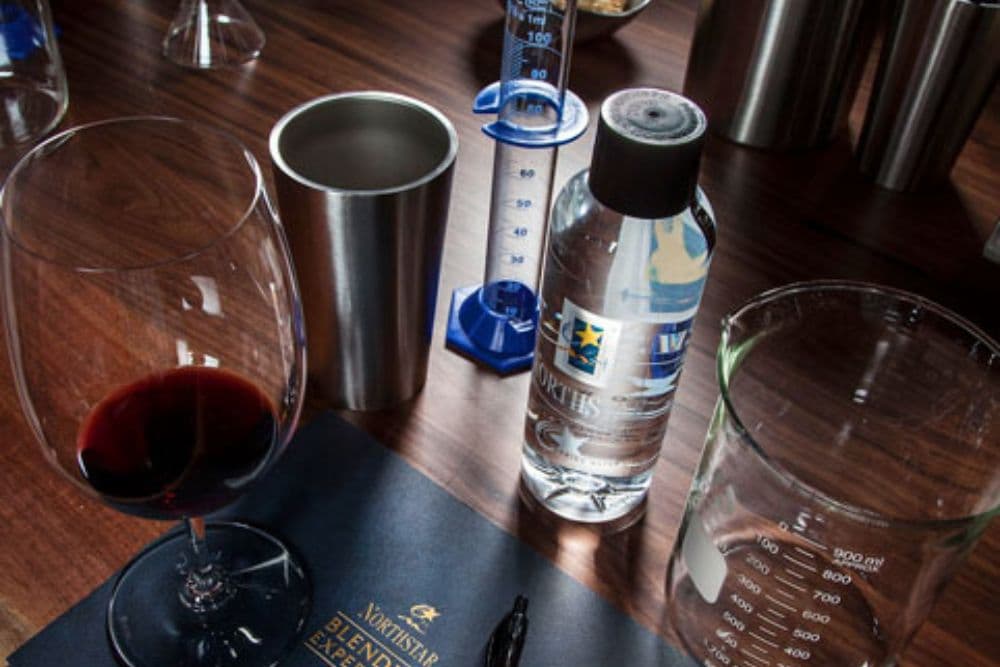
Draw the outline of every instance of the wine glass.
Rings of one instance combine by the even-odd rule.
[[[176,13],[163,39],[162,48],[164,56],[175,63],[186,67],[205,69],[238,66],[257,58],[265,45],[265,35],[249,13],[238,0],[181,0]]]
[[[184,519],[187,531],[173,531],[135,558],[120,574],[108,610],[109,636],[121,660],[129,666],[274,665],[302,630],[311,595],[304,570],[285,546],[265,532],[243,524],[204,522],[200,517],[227,504],[248,489],[278,459],[297,423],[303,391],[305,355],[301,307],[284,235],[266,193],[259,166],[248,149],[231,135],[198,123],[162,117],[133,117],[100,122],[66,131],[40,144],[14,167],[0,195],[3,223],[4,315],[15,380],[24,413],[48,460],[81,488],[122,512],[158,519]]]

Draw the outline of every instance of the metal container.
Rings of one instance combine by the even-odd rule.
[[[712,131],[737,143],[772,149],[804,149],[826,144],[844,125],[877,22],[877,4],[860,0],[701,0],[684,86],[684,93],[704,109]]]
[[[966,0],[896,0],[893,17],[884,45],[858,148],[861,170],[882,186],[894,190],[909,190],[947,177],[991,91],[1000,71],[1000,2],[981,2]]]
[[[289,111],[271,130],[270,145],[279,203],[301,288],[307,329],[309,375],[331,404],[352,409],[379,409],[407,400],[419,391],[425,382],[452,177],[458,142],[454,127],[437,109],[414,99],[386,92],[354,92],[318,98]]]

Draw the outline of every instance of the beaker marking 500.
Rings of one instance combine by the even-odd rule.
[[[856,576],[839,568],[844,566],[877,570],[884,562],[884,558],[838,547],[823,548],[832,558],[823,558],[799,544],[791,544],[760,532],[754,535],[754,551],[746,554],[740,559],[749,569],[733,571],[730,590],[721,599],[724,605],[713,637],[703,642],[710,659],[705,663],[737,667],[753,665],[769,665],[793,667],[817,657],[815,650],[823,641],[823,629],[831,623],[833,610],[842,608],[844,600],[839,587],[851,587]],[[778,527],[792,540],[801,541],[811,517],[800,514],[794,523],[779,522]],[[774,653],[779,653],[783,658],[775,662]]]

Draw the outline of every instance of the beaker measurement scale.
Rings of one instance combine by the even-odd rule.
[[[567,0],[560,5],[553,0],[508,0],[501,67],[501,79],[480,91],[472,105],[475,113],[496,114],[496,120],[483,126],[484,133],[496,141],[484,280],[481,285],[459,288],[453,292],[445,343],[451,348],[503,374],[525,370],[531,367],[538,314],[537,288],[539,284],[558,146],[575,140],[585,132],[589,115],[581,99],[566,88],[576,11],[576,0]]]
[[[550,28],[554,25],[558,26],[564,17],[564,13],[558,10],[553,10],[551,2],[547,0],[516,0],[508,3],[508,26],[513,25],[515,29],[511,34],[512,38],[524,44],[535,47],[550,47],[559,36]],[[552,49],[557,56],[563,56],[560,51]],[[504,62],[509,65],[513,60],[509,59]]]
[[[560,74],[562,55],[551,46],[553,35],[552,31],[528,30],[526,37],[510,34],[510,43],[506,48],[506,61],[504,67],[504,76],[518,91],[517,95],[510,95],[498,110],[499,118],[515,127],[541,132],[554,131],[559,125],[564,93],[554,81]]]
[[[920,296],[872,284],[837,280],[799,283],[758,295],[724,316],[717,362],[719,397],[686,502],[680,532],[667,569],[666,616],[685,648],[701,665],[755,667],[887,666],[900,664],[912,639],[1000,506],[1000,421],[991,418],[1000,399],[1000,343],[960,316]]]
[[[545,55],[537,53],[528,56],[529,51],[543,52],[556,57],[561,57],[557,51],[550,46],[554,35],[550,31],[529,31],[526,37],[511,35],[511,55],[506,72],[513,78],[519,76],[527,65],[534,65]],[[547,67],[533,67],[528,72],[528,79],[536,81],[547,81],[556,73],[550,72]]]
[[[855,577],[878,573],[885,562],[884,557],[835,546],[829,547],[806,535],[806,523],[801,516],[795,523],[780,522],[776,525],[783,536],[756,534],[754,543],[738,545],[727,553],[727,584],[719,597],[717,624],[712,634],[702,641],[708,656],[705,667],[799,667],[809,664],[824,664],[827,625],[843,620],[841,616],[852,616],[862,628],[868,624],[866,616],[867,604],[855,585]]]
[[[529,149],[498,142],[495,149],[492,209],[496,212],[488,237],[486,275],[488,286],[498,283],[519,283],[505,287],[532,291],[537,280],[545,241],[547,210],[556,158],[556,149]],[[485,297],[496,310],[501,310],[516,318],[529,319],[534,312],[511,310],[509,304],[496,303],[488,293]]]

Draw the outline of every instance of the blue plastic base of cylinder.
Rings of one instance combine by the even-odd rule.
[[[510,374],[529,369],[532,365],[537,319],[537,304],[533,310],[533,317],[526,320],[515,320],[494,311],[483,302],[483,287],[476,285],[453,290],[446,336],[446,343],[448,347],[502,374]]]

